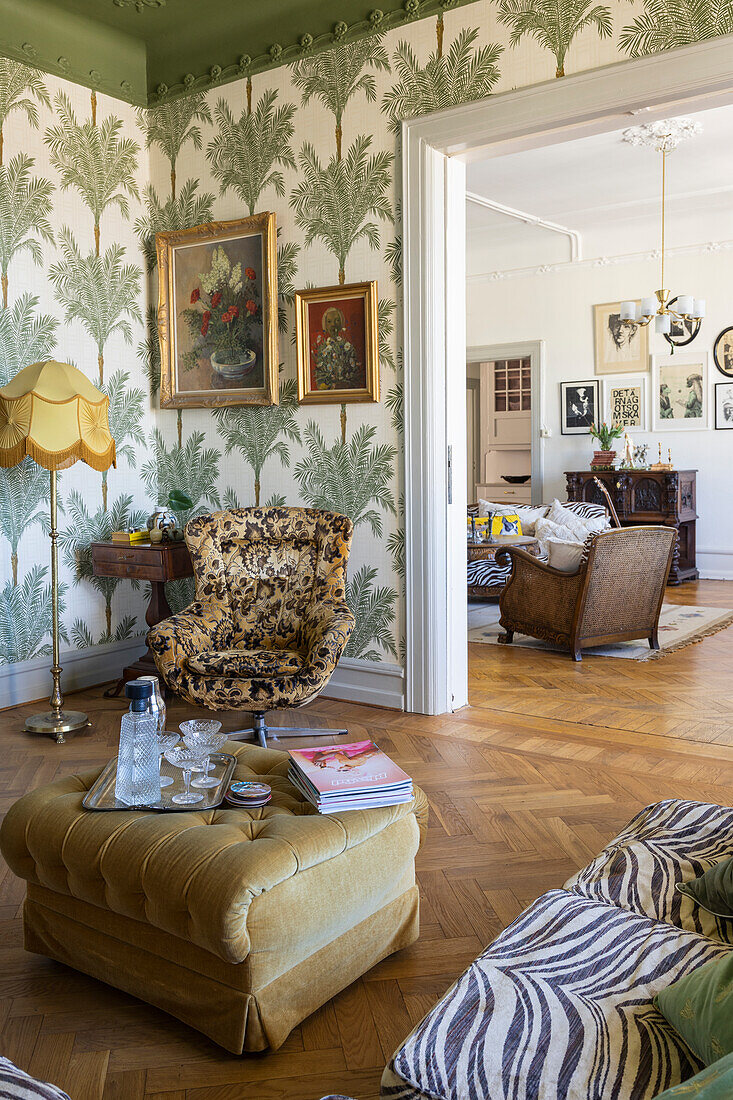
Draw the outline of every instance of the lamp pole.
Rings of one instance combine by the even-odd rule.
[[[58,598],[58,540],[57,517],[57,472],[53,468],[50,472],[50,524],[51,558],[52,620],[52,639],[53,661],[51,669],[53,687],[49,703],[50,711],[35,715],[26,720],[25,729],[30,732],[54,735],[58,744],[66,743],[64,734],[90,724],[86,713],[73,711],[64,712],[60,681],[62,669],[60,665]]]

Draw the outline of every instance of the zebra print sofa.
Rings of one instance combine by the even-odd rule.
[[[471,597],[497,596],[507,581],[511,570],[511,564],[501,565],[492,560],[469,560],[467,564],[467,588]],[[581,516],[591,518],[607,517],[608,513],[604,506],[585,502],[566,502],[563,506]],[[469,516],[479,516],[479,505],[469,505],[467,512]],[[538,560],[547,562],[547,553],[545,547],[541,544]],[[545,508],[550,509],[549,503]]]
[[[652,1003],[654,995],[683,974],[733,950],[733,921],[721,921],[694,906],[675,886],[729,856],[733,847],[733,809],[672,799],[646,808],[588,865],[561,888],[542,895],[479,956],[398,1049],[383,1075],[381,1100],[650,1100],[666,1089],[697,1074],[702,1066]]]

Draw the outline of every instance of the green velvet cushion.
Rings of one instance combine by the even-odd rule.
[[[658,1095],[655,1100],[703,1100],[729,1100],[733,1095],[733,1053],[716,1061],[713,1065],[706,1068],[694,1077],[671,1088]]]
[[[701,877],[676,885],[679,892],[689,897],[703,908],[719,917],[733,919],[733,857],[709,868]]]
[[[707,1066],[733,1051],[733,951],[726,959],[710,961],[658,993],[654,1000],[655,1005],[687,1043],[693,1051]]]

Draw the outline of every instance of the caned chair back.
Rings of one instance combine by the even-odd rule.
[[[237,509],[196,517],[187,524],[185,534],[194,569],[197,600],[227,605],[234,627],[233,643],[246,647],[274,646],[300,648],[307,633],[311,610],[332,599],[344,599],[346,570],[353,530],[352,522],[341,514],[302,508],[275,507]]]
[[[612,634],[645,629],[656,622],[663,598],[676,537],[675,529],[662,526],[640,526],[612,529],[596,535],[588,558],[586,583],[582,611],[582,635]]]

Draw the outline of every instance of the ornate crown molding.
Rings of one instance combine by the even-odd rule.
[[[153,8],[155,9],[166,6],[166,0],[113,0],[114,5],[122,8],[134,6],[138,13],[142,13],[147,8]]]
[[[204,91],[284,65],[293,63],[323,51],[375,34],[381,34],[417,20],[441,16],[444,11],[467,5],[476,0],[391,0],[391,7],[368,9],[362,18],[349,24],[340,19],[327,31],[318,33],[302,32],[288,41],[273,42],[265,51],[253,56],[243,52],[236,62],[222,63],[212,58],[205,71],[191,72],[169,82],[159,77],[155,88],[144,89],[133,73],[115,72],[114,31],[110,32],[108,55],[104,62],[95,54],[96,69],[88,69],[79,62],[79,40],[43,42],[43,30],[38,30],[38,20],[12,42],[9,28],[3,28],[6,41],[0,41],[0,55],[141,107],[153,106],[198,91]],[[134,8],[137,13],[167,7],[167,0],[111,0],[115,6],[126,9]],[[24,39],[32,32],[34,41]]]
[[[639,252],[597,257],[583,260],[568,261],[509,269],[502,269],[489,272],[480,272],[467,276],[467,284],[478,284],[502,281],[509,279],[534,277],[584,269],[600,268],[624,264],[647,262],[659,260],[660,250],[650,250],[643,252]],[[667,250],[667,256],[688,256],[733,251],[733,240],[723,240],[675,247]]]
[[[474,0],[403,0],[400,5],[386,12],[378,8],[371,9],[361,20],[348,24],[342,21],[336,22],[330,32],[318,34],[301,33],[296,40],[289,43],[273,43],[267,51],[253,57],[247,54],[240,56],[238,63],[226,65],[213,64],[206,73],[188,73],[180,81],[173,84],[160,83],[149,95],[148,105],[152,106],[195,91],[203,91],[286,64],[292,64],[316,53],[377,33],[383,33],[416,20],[441,15],[444,11],[474,2]]]

